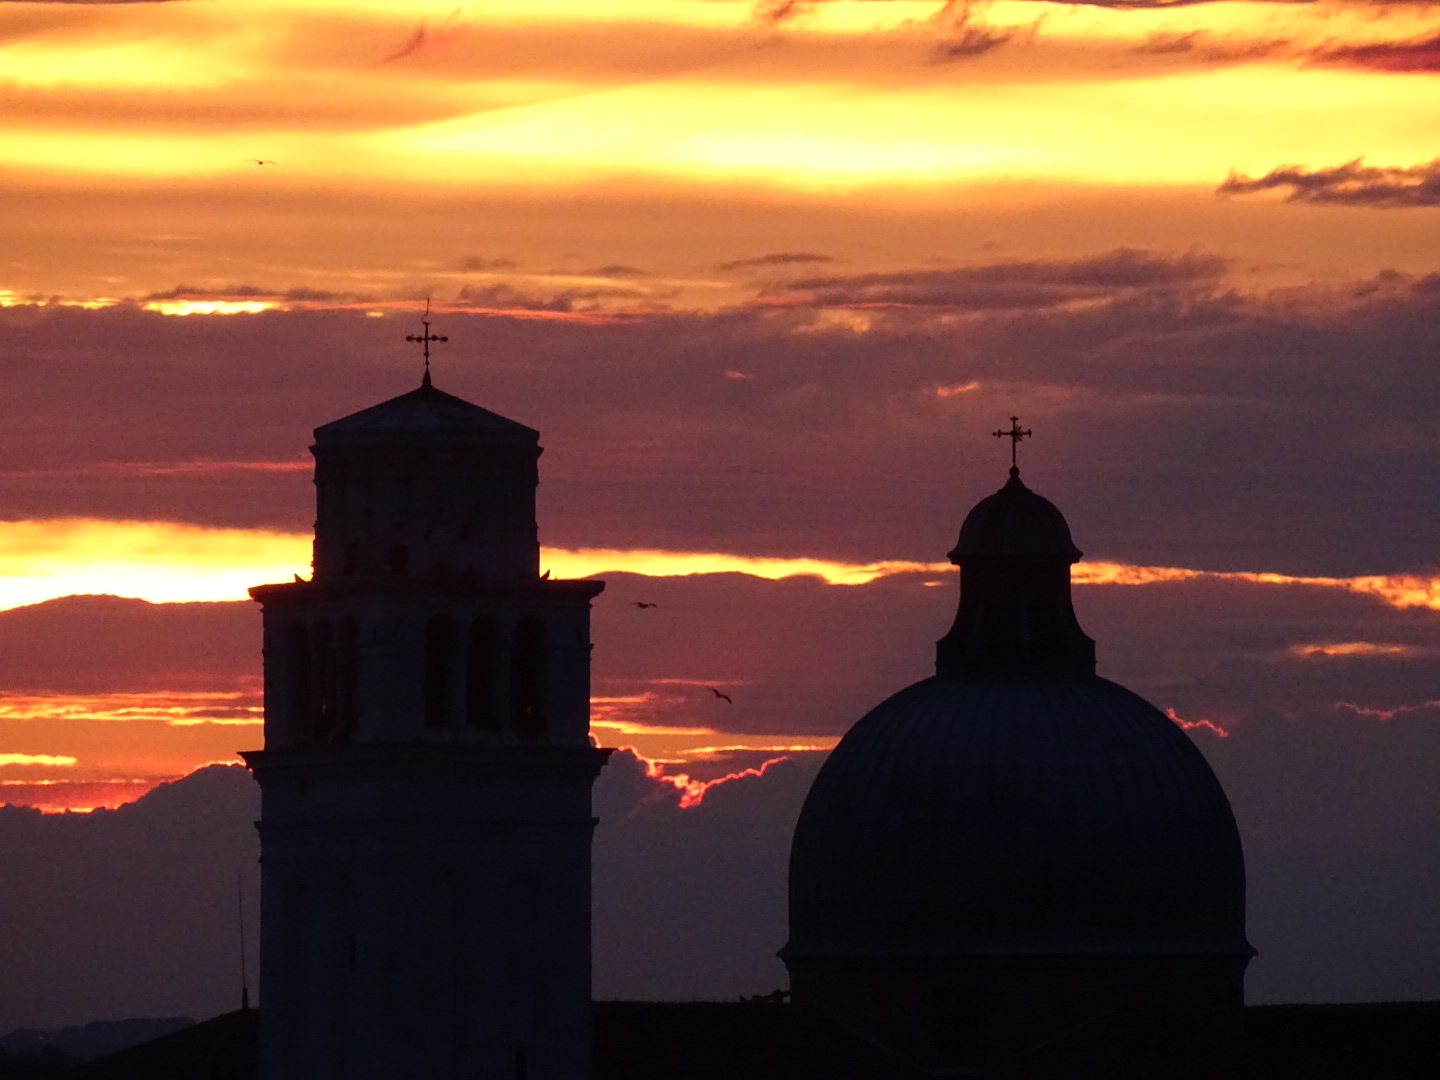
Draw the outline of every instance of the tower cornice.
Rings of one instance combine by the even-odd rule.
[[[248,590],[250,597],[264,605],[280,607],[290,604],[343,599],[390,598],[412,600],[452,600],[481,599],[497,601],[573,603],[580,599],[592,599],[605,589],[605,581],[582,579],[534,579],[500,584],[472,580],[464,575],[432,575],[429,579],[398,576],[296,581],[254,586]]]

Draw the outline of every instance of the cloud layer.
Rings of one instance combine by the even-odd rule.
[[[1286,201],[1386,208],[1430,207],[1440,205],[1440,159],[1414,166],[1367,166],[1358,158],[1336,166],[1312,169],[1290,165],[1280,166],[1261,177],[1253,178],[1232,172],[1216,191],[1220,195],[1243,195],[1272,190],[1287,191]]]
[[[1120,251],[1088,258],[788,278],[751,304],[710,313],[636,312],[572,321],[467,312],[463,298],[439,315],[451,342],[433,360],[439,385],[541,429],[547,452],[542,464],[542,540],[551,547],[710,551],[868,563],[882,560],[939,561],[966,508],[1002,481],[1007,454],[987,433],[1012,414],[1038,433],[1021,448],[1026,478],[1067,507],[1089,558],[1133,564],[1339,576],[1429,571],[1433,564],[1431,488],[1440,453],[1430,415],[1440,296],[1433,277],[1391,273],[1345,283],[1245,293],[1232,284],[1218,256]],[[343,309],[174,318],[124,305],[96,310],[18,305],[0,312],[13,438],[0,453],[0,490],[13,517],[160,520],[308,532],[312,491],[299,469],[190,470],[186,462],[295,462],[317,425],[413,386],[419,364],[402,343],[410,321]]]

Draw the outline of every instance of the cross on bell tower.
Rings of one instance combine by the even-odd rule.
[[[1032,437],[1032,431],[1020,428],[1017,417],[1011,416],[1012,425],[1009,430],[998,430],[992,433],[994,437],[1009,437],[1012,441],[1012,464],[1010,472],[1012,476],[1018,476],[1017,451],[1019,441],[1026,437]]]
[[[443,343],[448,341],[448,337],[443,335],[435,335],[430,332],[430,300],[427,296],[425,313],[421,320],[424,329],[422,335],[407,335],[406,342],[422,344],[424,363],[424,371],[422,379],[422,386],[429,387],[431,383],[430,368],[430,342],[438,342]]]

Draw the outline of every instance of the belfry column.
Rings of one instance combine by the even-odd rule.
[[[317,514],[313,578],[251,589],[264,614],[265,749],[244,755],[262,788],[261,1080],[582,1080],[589,1075],[591,786],[609,751],[593,747],[588,732],[590,602],[604,583],[540,579],[535,515],[539,433],[432,387],[428,371],[421,388],[315,430]]]

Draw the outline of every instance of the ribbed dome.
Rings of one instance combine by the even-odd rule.
[[[951,561],[961,564],[973,557],[1066,557],[1069,562],[1077,561],[1082,555],[1073,543],[1067,522],[1053,503],[1029,490],[1019,478],[1019,470],[1012,467],[1009,481],[997,492],[978,503],[963,522],[956,548],[948,554]]]
[[[1240,841],[1226,797],[1201,754],[1175,724],[1136,694],[1091,675],[1069,679],[933,677],[903,690],[872,710],[847,734],[820,771],[802,810],[793,843],[790,880],[791,937],[784,958],[941,956],[963,954],[1128,954],[1251,955],[1244,936],[1244,873]]]

